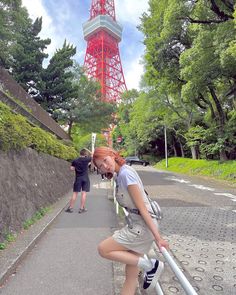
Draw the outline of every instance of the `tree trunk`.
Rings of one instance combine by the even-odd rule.
[[[210,92],[216,107],[218,113],[220,126],[223,130],[223,128],[225,124],[225,114],[222,107],[220,102],[218,98],[217,97],[217,96],[213,87],[209,87]]]
[[[227,161],[228,159],[227,155],[225,151],[226,150],[221,150],[219,154],[220,154],[220,161]]]
[[[176,147],[176,141],[175,136],[172,136],[172,141],[174,153],[174,157],[177,157],[178,155]]]
[[[68,123],[69,128],[68,129],[68,135],[71,136],[71,133],[73,122],[71,119]]]
[[[185,155],[182,143],[180,142],[182,141],[179,141],[181,153],[181,157],[183,157],[184,159]]]
[[[225,124],[225,120],[226,120],[224,111],[218,98],[213,87],[209,87],[210,92],[216,107],[218,115],[218,120],[219,124],[218,133],[220,138],[223,138],[225,130],[224,131]],[[229,159],[228,158],[225,149],[224,149],[220,151],[220,159],[221,161],[225,161]]]
[[[174,157],[178,157],[176,148],[174,143],[173,143]]]
[[[192,159],[198,159],[198,152],[196,146],[192,146],[194,147],[191,147]]]

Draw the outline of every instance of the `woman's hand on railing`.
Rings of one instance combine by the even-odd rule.
[[[169,243],[161,237],[157,240],[155,240],[156,243],[159,249],[160,251],[162,247],[163,247],[167,249],[169,249]]]

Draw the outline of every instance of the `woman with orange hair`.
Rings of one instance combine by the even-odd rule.
[[[107,178],[111,178],[116,172],[117,176],[116,180],[117,188],[117,193],[116,198],[119,204],[129,212],[129,223],[121,229],[116,231],[113,235],[100,243],[98,247],[98,251],[101,256],[107,259],[120,262],[126,264],[126,279],[120,295],[134,295],[137,285],[138,280],[139,268],[143,269],[145,274],[144,279],[143,288],[149,290],[154,288],[160,275],[163,270],[164,266],[163,262],[153,259],[149,259],[143,254],[148,253],[154,240],[158,247],[168,247],[168,243],[161,236],[158,230],[157,220],[151,217],[152,209],[144,189],[142,181],[136,171],[131,167],[125,164],[125,160],[114,150],[108,147],[97,147],[93,154],[93,161],[95,165],[102,173],[106,173]]]

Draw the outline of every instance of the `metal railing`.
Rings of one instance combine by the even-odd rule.
[[[184,275],[183,273],[175,262],[174,260],[169,253],[163,246],[160,250],[166,261],[169,265],[175,275],[179,281],[184,290],[187,295],[197,295],[197,293],[195,290]],[[120,207],[117,201],[116,202],[115,192],[116,188],[115,187],[115,182],[113,182],[113,196],[116,209],[116,214],[119,214],[119,211]],[[160,285],[159,282],[156,285],[155,290],[157,295],[164,295],[164,294]],[[128,214],[128,212],[123,208],[122,208],[125,215],[126,217]]]

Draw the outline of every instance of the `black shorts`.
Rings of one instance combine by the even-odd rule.
[[[91,191],[90,190],[90,181],[88,176],[83,176],[76,178],[76,179],[74,183],[73,190],[73,192],[80,192],[81,190],[87,192]]]

